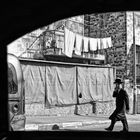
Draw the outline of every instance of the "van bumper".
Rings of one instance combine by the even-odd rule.
[[[14,131],[24,131],[25,129],[26,119],[25,115],[16,115],[15,117],[14,115],[13,121],[12,119],[11,125]]]

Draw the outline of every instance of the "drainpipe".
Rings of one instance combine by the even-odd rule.
[[[134,74],[133,87],[133,114],[137,114],[137,101],[136,88],[137,88],[136,85],[136,50],[135,37],[135,16],[134,18],[135,14],[133,11],[133,47],[134,53],[133,51],[134,59]]]

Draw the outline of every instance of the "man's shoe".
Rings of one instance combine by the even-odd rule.
[[[108,127],[109,128],[105,128],[105,130],[110,131],[111,133],[112,129]]]

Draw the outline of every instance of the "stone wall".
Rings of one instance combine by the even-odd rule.
[[[51,108],[49,109],[45,107],[45,105],[40,103],[40,104],[38,103],[34,104],[36,103],[32,104],[25,104],[25,115],[28,116],[61,116],[70,115],[74,114],[75,108],[75,106],[63,107],[57,107]]]
[[[88,26],[85,26],[85,36],[96,38],[112,37],[112,41],[113,47],[108,49],[104,50],[104,52],[106,56],[106,63],[117,67],[116,72],[116,76],[121,78],[125,78],[126,76],[127,67],[126,66],[126,58],[127,54],[126,52],[127,48],[126,39],[127,35],[126,34],[126,12],[114,12],[110,13],[105,13],[86,15],[85,18],[86,22],[88,19]]]
[[[112,113],[115,109],[115,100],[108,102],[97,102],[96,105],[96,114],[100,114],[107,115],[113,114]]]
[[[101,103],[103,102],[90,103],[78,105],[74,105],[65,107],[56,107],[48,109],[49,108],[45,108],[44,104],[38,104],[40,103],[32,104],[25,104],[25,115],[28,116],[64,116],[77,114],[82,115],[88,115],[97,114],[97,115],[99,114],[110,115],[113,111],[115,107],[115,102],[113,101],[109,102]]]
[[[133,12],[131,11],[127,12],[126,11],[126,15],[127,29],[127,52],[128,54],[130,50],[133,43]],[[134,22],[135,26],[134,24],[135,30],[135,43],[138,45],[140,45],[140,38],[139,40],[140,36],[140,12],[134,12],[134,16],[135,24]]]

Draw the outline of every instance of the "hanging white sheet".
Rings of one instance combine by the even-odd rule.
[[[97,50],[97,41],[99,41],[95,38],[89,38],[90,42],[90,50],[93,51]]]
[[[108,48],[112,47],[112,44],[111,37],[108,37],[107,39],[106,37]]]
[[[81,55],[82,47],[82,36],[78,34],[76,34],[76,39],[75,50],[75,54],[80,55]]]
[[[69,57],[72,57],[74,46],[75,37],[75,33],[74,33],[66,28],[65,29],[65,43],[64,50],[64,54]]]
[[[88,52],[89,51],[88,48],[89,38],[87,37],[83,37],[84,45],[83,43],[84,47],[83,46],[84,49],[83,50],[84,52]]]

